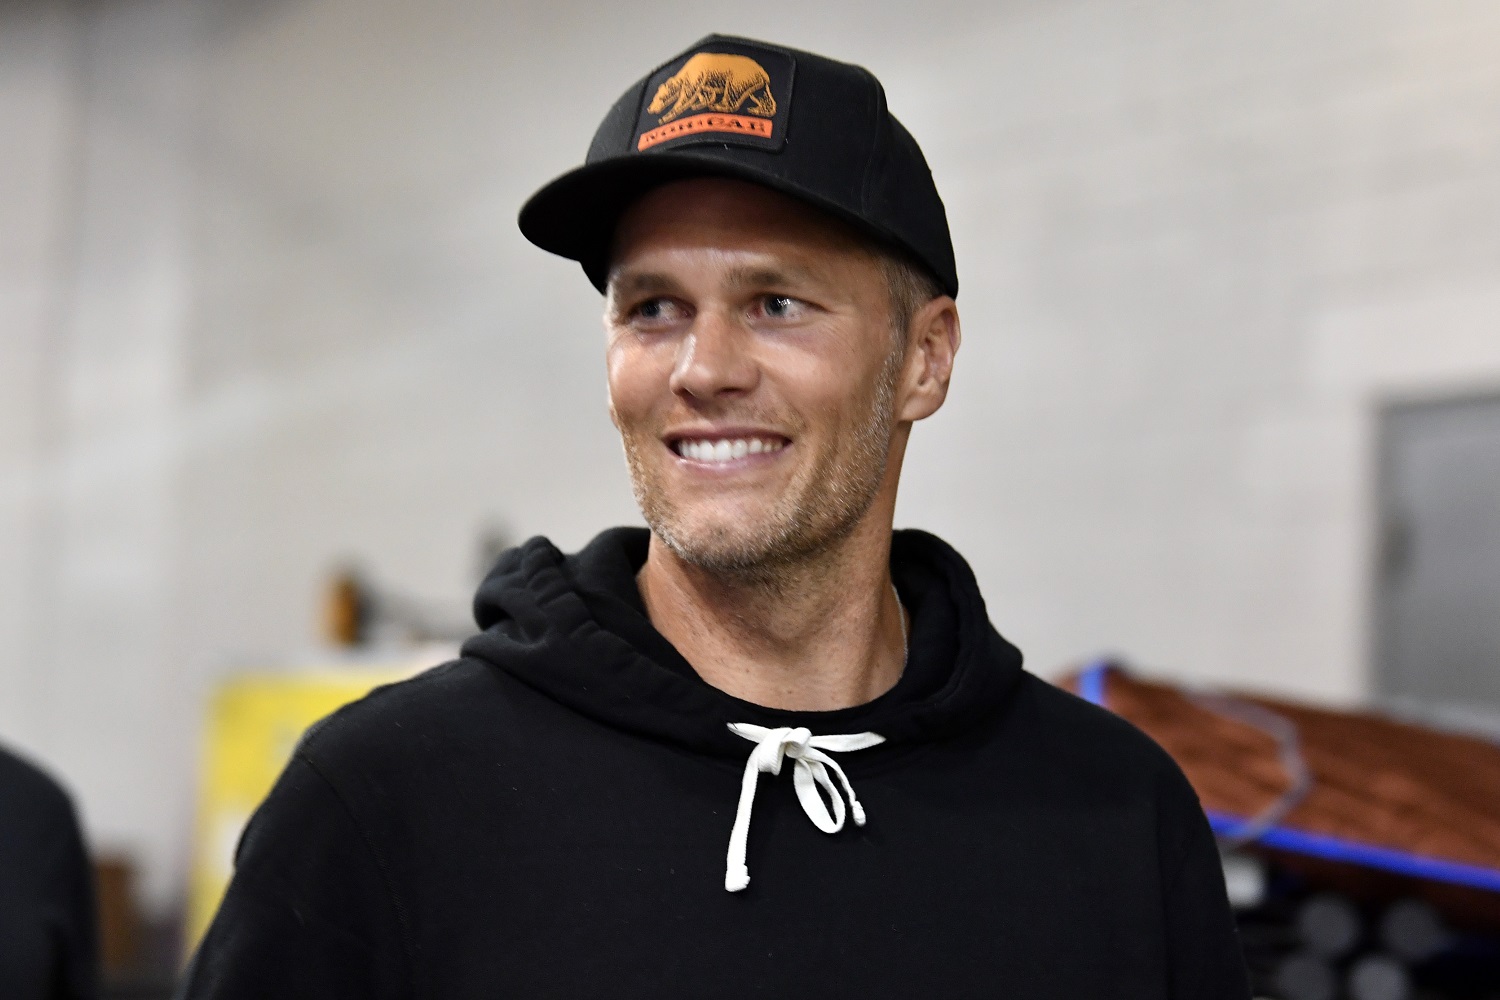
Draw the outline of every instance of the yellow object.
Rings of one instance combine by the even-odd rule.
[[[299,673],[244,675],[227,680],[216,690],[210,705],[202,764],[186,928],[186,954],[191,954],[212,920],[232,876],[234,850],[244,826],[283,770],[303,732],[313,723],[379,685],[407,677],[436,660],[429,659],[420,664],[350,666]]]

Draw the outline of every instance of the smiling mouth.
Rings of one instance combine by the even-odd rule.
[[[731,438],[681,438],[671,441],[669,447],[680,457],[701,463],[721,464],[756,455],[772,454],[781,450],[790,443],[786,438],[751,436]]]

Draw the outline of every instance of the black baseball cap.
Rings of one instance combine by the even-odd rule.
[[[538,247],[579,262],[595,288],[604,291],[614,228],[622,212],[637,198],[663,183],[695,177],[722,176],[757,183],[817,207],[926,268],[947,295],[958,293],[956,267],[945,211],[922,152],[910,133],[888,112],[882,84],[866,69],[813,54],[740,37],[710,35],[638,81],[614,104],[593,137],[583,165],[559,177],[531,196],[519,214],[522,233]]]

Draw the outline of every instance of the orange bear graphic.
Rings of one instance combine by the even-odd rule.
[[[680,70],[660,86],[648,108],[649,113],[660,115],[659,122],[665,124],[687,113],[702,111],[729,113],[744,111],[760,117],[773,117],[776,111],[776,103],[769,86],[769,75],[759,63],[745,56],[714,53],[698,53],[691,57]]]

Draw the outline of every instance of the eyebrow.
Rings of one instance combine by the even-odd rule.
[[[816,280],[817,276],[812,269],[795,265],[765,266],[751,265],[732,269],[726,276],[726,282],[730,287],[738,289],[757,287],[792,285]],[[653,271],[626,272],[610,277],[609,287],[616,295],[663,294],[678,292],[681,284],[667,274]]]
[[[656,272],[631,272],[609,276],[608,287],[612,294],[666,293],[677,291],[679,287],[677,282],[664,274]]]
[[[732,269],[728,275],[728,283],[733,287],[737,288],[792,285],[815,280],[816,276],[811,269],[794,265],[782,265],[773,267],[761,266],[749,266]]]

